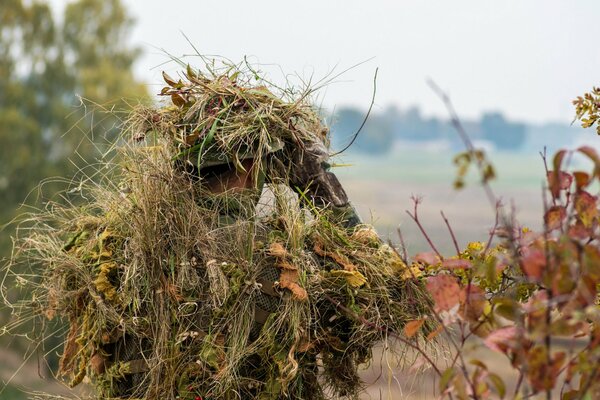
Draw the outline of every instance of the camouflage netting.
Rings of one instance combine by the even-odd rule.
[[[59,371],[75,386],[87,376],[97,389],[97,398],[184,399],[282,399],[356,398],[363,387],[356,370],[371,359],[373,346],[387,338],[386,329],[401,332],[406,322],[426,315],[429,300],[419,279],[404,264],[398,255],[367,226],[344,227],[339,211],[315,201],[291,179],[305,149],[315,144],[327,144],[327,130],[303,94],[292,98],[270,86],[255,83],[237,69],[205,75],[189,68],[180,80],[164,76],[168,85],[161,94],[169,97],[169,104],[159,108],[139,107],[125,124],[116,159],[100,182],[83,188],[84,205],[49,205],[44,213],[33,215],[30,226],[21,228],[22,238],[10,272],[19,275],[19,281],[33,289],[32,301],[20,304],[21,311],[48,319],[63,318],[68,324]],[[241,173],[249,171],[254,183],[250,189],[216,192],[207,188],[205,170],[226,163]]]

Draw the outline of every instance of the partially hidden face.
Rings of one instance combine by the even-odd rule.
[[[242,192],[248,189],[254,189],[256,186],[256,171],[254,159],[245,159],[240,162],[242,168],[236,168],[236,164],[230,163],[201,168],[200,172],[200,176],[203,186],[210,192],[217,194],[228,192]]]

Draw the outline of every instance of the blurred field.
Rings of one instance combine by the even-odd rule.
[[[445,154],[421,152],[399,152],[387,157],[370,157],[350,155],[344,156],[340,163],[353,165],[335,169],[350,197],[365,222],[372,222],[382,236],[397,241],[396,228],[400,226],[410,255],[428,249],[425,240],[404,210],[413,210],[412,196],[421,196],[423,201],[419,208],[419,215],[423,225],[440,251],[447,253],[453,250],[452,242],[440,214],[442,210],[449,220],[461,247],[469,241],[487,240],[490,229],[494,226],[495,213],[473,173],[466,188],[458,191],[452,187],[456,170],[452,162],[453,154]],[[542,219],[542,186],[545,174],[542,159],[538,154],[492,154],[490,158],[496,169],[498,178],[490,184],[509,212],[514,205],[515,214],[520,224],[533,228],[540,227]]]

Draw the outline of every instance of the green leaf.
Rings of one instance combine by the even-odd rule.
[[[506,386],[503,380],[497,374],[493,373],[489,373],[488,378],[494,387],[500,398],[504,398],[506,394]]]
[[[494,299],[494,313],[503,318],[507,319],[511,321],[516,321],[522,314],[522,308],[521,304],[511,298],[505,297]]]
[[[449,368],[445,370],[442,374],[441,379],[440,377],[439,388],[440,392],[444,392],[446,389],[450,381],[454,376],[455,372],[453,367],[449,367]]]
[[[187,64],[186,68],[186,72],[187,76],[189,79],[193,79],[197,78],[197,74],[195,73],[190,65],[191,64]]]
[[[487,365],[480,360],[476,359],[471,359],[469,362],[469,363],[482,369],[487,371],[488,368]]]
[[[216,131],[218,125],[219,119],[215,118],[215,119],[208,133],[203,139],[202,143],[200,145],[198,153],[198,155],[197,164],[200,169],[201,162],[201,158],[202,158],[205,147],[211,144],[214,138],[214,135]]]

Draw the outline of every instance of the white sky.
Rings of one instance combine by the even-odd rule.
[[[394,0],[308,0],[296,1],[270,0],[187,0],[124,0],[137,23],[132,33],[131,42],[141,44],[145,54],[135,68],[147,83],[159,82],[161,68],[175,72],[174,66],[154,68],[167,58],[156,48],[162,48],[177,56],[194,52],[179,32],[184,32],[202,53],[223,55],[237,62],[247,55],[264,64],[278,64],[285,72],[321,78],[337,65],[339,71],[370,58],[374,59],[346,73],[323,93],[323,104],[329,108],[350,104],[365,108],[369,105],[375,68],[379,67],[376,109],[382,109],[392,103],[402,107],[418,104],[426,114],[446,116],[443,106],[425,83],[428,76],[450,93],[457,110],[464,117],[476,117],[483,111],[500,110],[510,118],[534,122],[553,121],[571,122],[573,115],[571,99],[600,83],[600,0]],[[49,0],[56,4],[63,4],[68,0]]]

